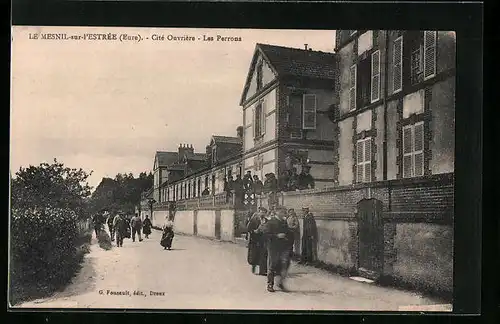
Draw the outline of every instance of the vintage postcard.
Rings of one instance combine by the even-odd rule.
[[[420,30],[299,30],[25,26],[12,28],[11,151],[10,169],[11,199],[9,263],[9,301],[12,308],[204,310],[315,310],[452,312],[453,282],[456,34],[452,31]]]

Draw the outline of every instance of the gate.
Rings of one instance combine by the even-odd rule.
[[[357,203],[358,235],[359,242],[358,261],[358,272],[365,277],[376,280],[383,271],[383,255],[384,249],[383,226],[382,212],[383,204],[381,201],[374,199],[364,199]]]

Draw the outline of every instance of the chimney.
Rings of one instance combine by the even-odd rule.
[[[237,136],[239,139],[243,139],[243,126],[238,126],[237,129]]]
[[[308,44],[304,44],[305,51],[306,50],[308,50]]]

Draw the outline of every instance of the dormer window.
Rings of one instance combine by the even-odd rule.
[[[212,164],[215,164],[217,161],[217,151],[216,146],[213,146],[212,149]]]
[[[258,90],[262,89],[263,85],[263,63],[261,60],[257,65],[256,72],[257,90]]]

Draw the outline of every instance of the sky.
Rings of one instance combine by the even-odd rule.
[[[212,135],[236,136],[236,128],[242,124],[242,110],[239,103],[256,43],[262,43],[301,48],[306,44],[315,50],[333,52],[336,31],[302,30],[215,29],[185,29],[68,27],[13,27],[12,33],[10,166],[13,176],[20,168],[51,161],[55,158],[69,167],[94,171],[88,183],[95,188],[104,176],[113,178],[118,173],[132,173],[137,176],[140,172],[152,170],[155,151],[177,151],[179,144],[192,144],[197,152],[204,152]],[[65,33],[69,36],[90,33],[109,33],[139,35],[144,39],[139,42],[72,40],[52,40],[32,39],[36,33]],[[154,41],[150,38],[154,35],[193,36],[197,41]],[[241,42],[203,42],[203,35],[215,37],[219,35],[241,37]]]

